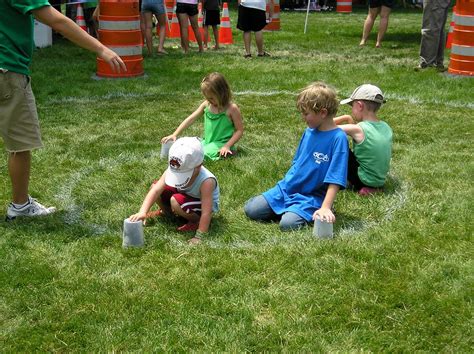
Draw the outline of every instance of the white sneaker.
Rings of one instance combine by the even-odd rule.
[[[15,207],[11,202],[7,209],[6,221],[13,221],[16,217],[21,216],[31,217],[48,215],[54,213],[57,209],[54,207],[46,207],[41,204],[35,199],[28,195],[28,203],[20,208]]]

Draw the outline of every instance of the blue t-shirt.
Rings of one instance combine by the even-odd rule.
[[[320,208],[327,192],[328,184],[338,184],[343,190],[346,186],[348,158],[348,142],[345,132],[339,128],[328,131],[320,131],[316,129],[307,128],[301,139],[291,166],[284,178],[277,183],[275,187],[263,193],[263,195],[274,212],[279,215],[288,212],[296,213],[307,221],[311,221],[313,213]]]

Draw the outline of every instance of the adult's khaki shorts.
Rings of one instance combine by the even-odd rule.
[[[29,151],[43,146],[42,143],[37,111],[34,95],[31,88],[30,77],[25,75],[0,69],[0,135],[2,136],[6,150],[10,152],[16,152]]]

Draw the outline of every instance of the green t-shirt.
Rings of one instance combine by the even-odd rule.
[[[376,122],[364,121],[358,124],[363,129],[365,137],[363,141],[358,144],[354,144],[354,153],[359,164],[358,173],[359,178],[365,185],[373,187],[382,187],[385,182],[386,176],[389,170],[391,157],[392,145],[392,130],[388,124],[382,121]]]
[[[18,73],[29,75],[29,67],[31,60],[34,47],[34,26],[33,17],[30,11],[46,6],[51,6],[47,0],[0,0],[0,67]]]

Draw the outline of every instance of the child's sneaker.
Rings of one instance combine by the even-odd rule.
[[[41,204],[35,199],[28,195],[28,202],[20,208],[16,207],[13,203],[10,203],[7,209],[6,221],[11,221],[18,217],[26,216],[27,217],[45,216],[53,213],[56,211],[56,207],[46,207]]]
[[[189,222],[177,228],[178,231],[182,232],[195,231],[198,229],[199,225],[200,224],[196,223]]]
[[[380,188],[362,187],[358,192],[359,195],[364,196],[368,196],[377,193],[382,192],[382,189]]]

